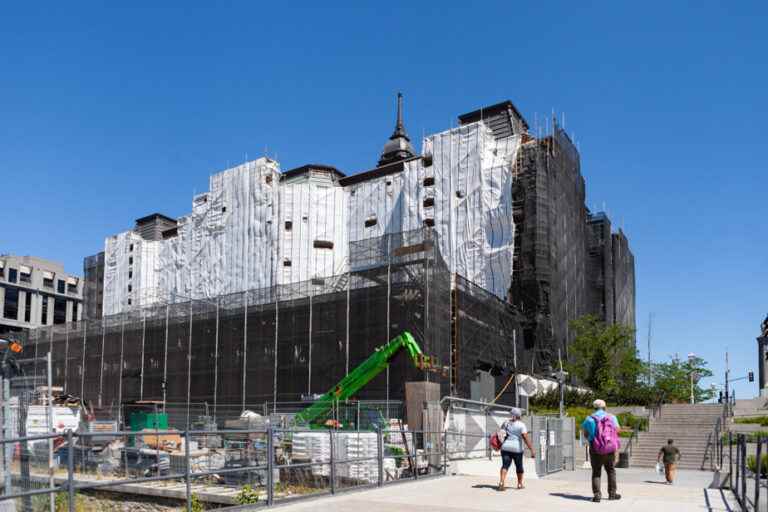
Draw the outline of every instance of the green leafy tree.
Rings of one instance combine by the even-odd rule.
[[[694,384],[693,389],[694,398],[696,402],[702,402],[713,398],[715,392],[711,389],[704,388],[699,385],[700,379],[711,377],[712,373],[707,367],[707,362],[698,356],[688,360],[673,356],[668,363],[654,363],[652,367],[654,379],[654,387],[663,395],[666,402],[686,402],[690,400],[691,390],[691,376],[693,375]]]
[[[594,316],[588,315],[570,322],[570,326],[575,333],[575,338],[569,349],[569,360],[567,368],[578,380],[596,393],[606,396],[618,396],[623,392],[642,388],[638,378],[642,369],[642,364],[638,358],[634,338],[635,334],[634,329],[621,324],[607,325]]]

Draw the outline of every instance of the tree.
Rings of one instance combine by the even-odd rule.
[[[600,395],[615,397],[642,386],[638,378],[642,369],[642,362],[638,359],[634,338],[634,329],[628,326],[619,324],[607,325],[594,316],[588,315],[570,322],[571,329],[577,334],[570,347],[567,368],[579,381]]]
[[[698,356],[688,360],[682,360],[677,356],[673,356],[668,363],[653,363],[652,368],[652,373],[654,377],[654,386],[664,398],[665,402],[686,402],[690,400],[691,390],[691,375],[694,375],[694,398],[696,402],[702,402],[713,398],[714,390],[702,388],[698,383],[701,378],[711,377],[712,373],[707,367],[707,362]]]

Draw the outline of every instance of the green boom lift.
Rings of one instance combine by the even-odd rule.
[[[420,347],[409,331],[405,331],[385,345],[376,349],[376,351],[331,389],[319,398],[310,406],[298,413],[294,419],[296,425],[308,425],[312,428],[323,428],[328,414],[338,402],[350,399],[388,366],[390,361],[402,348],[406,349],[415,366],[420,369],[429,371],[433,370],[434,359],[424,355]]]

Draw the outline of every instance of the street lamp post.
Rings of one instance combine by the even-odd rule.
[[[696,372],[693,366],[696,356],[694,353],[688,353],[688,359],[690,366],[690,402],[692,405],[695,404],[694,381],[696,374]]]

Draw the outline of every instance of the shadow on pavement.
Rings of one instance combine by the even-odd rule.
[[[561,493],[550,493],[550,496],[559,497],[565,499],[580,501],[592,501],[592,497],[590,496],[577,495],[573,494]]]
[[[481,484],[476,484],[472,486],[472,488],[479,489],[485,489],[498,490],[498,485]]]
[[[667,485],[667,483],[662,481],[655,481],[647,480],[643,482],[646,483],[651,484],[666,485]]]

